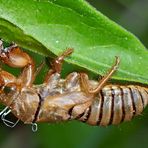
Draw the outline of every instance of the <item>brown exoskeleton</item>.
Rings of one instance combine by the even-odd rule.
[[[74,72],[68,75],[65,79],[61,79],[60,75],[63,61],[65,57],[69,56],[73,51],[70,47],[52,62],[52,68],[47,74],[44,81],[42,85],[35,85],[33,84],[37,71],[35,70],[35,66],[34,62],[30,56],[19,48],[18,46],[14,44],[7,48],[3,48],[2,42],[0,42],[0,57],[3,62],[8,65],[12,67],[16,67],[23,68],[21,75],[17,77],[3,70],[0,71],[0,83],[1,87],[0,94],[0,102],[5,105],[9,108],[9,112],[2,111],[0,114],[6,114],[11,111],[16,117],[22,121],[27,124],[34,124],[38,122],[57,122],[71,120],[75,119],[80,121],[85,122],[91,125],[100,125],[105,126],[111,124],[118,124],[123,121],[127,121],[131,120],[134,115],[139,115],[148,104],[148,87],[143,87],[135,85],[106,85],[106,83],[111,76],[116,71],[119,64],[119,57],[116,58],[116,62],[109,71],[99,82],[91,80],[88,80],[88,77],[86,73],[80,73]],[[9,88],[12,90],[9,92],[5,92],[5,88]],[[6,120],[3,118],[4,121],[8,121]]]

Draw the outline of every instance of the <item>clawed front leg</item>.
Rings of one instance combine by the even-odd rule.
[[[4,48],[3,47],[3,43],[1,39],[0,42],[0,57],[1,61],[11,67],[19,68],[23,68],[23,70],[21,74],[17,79],[18,84],[19,82],[20,80],[20,82],[23,88],[24,85],[25,86],[29,86],[33,83],[34,79],[34,62],[30,56],[25,52],[20,49],[16,44],[12,44],[10,47]]]
[[[3,62],[11,67],[18,68],[22,68],[29,64],[33,65],[34,63],[31,57],[25,52],[20,49],[17,45],[13,43],[14,44],[12,44],[8,47],[7,48],[3,48],[2,44],[0,50],[0,58]]]
[[[91,87],[90,89],[88,77],[85,73],[80,73],[80,78],[83,90],[87,93],[91,94],[95,94],[99,92],[103,87],[106,83],[111,77],[115,72],[117,69],[119,65],[120,59],[119,61],[119,57],[116,57],[116,61],[114,65],[113,65],[109,71],[99,82],[97,87],[93,89]]]

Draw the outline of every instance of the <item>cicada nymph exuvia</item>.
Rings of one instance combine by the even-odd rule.
[[[33,60],[27,53],[23,51],[15,44],[11,45],[10,47],[4,48],[2,40],[0,43],[0,57],[1,61],[8,65],[12,67],[16,67],[23,68],[21,74],[17,77],[1,69],[0,74],[0,102],[6,106],[6,107],[0,114],[4,123],[12,127],[16,125],[13,122],[6,120],[5,116],[11,111],[18,119],[22,121],[26,124],[33,124],[33,130],[36,130],[36,123],[42,122],[46,122],[50,123],[66,121],[71,120],[78,120],[87,123],[91,125],[97,125],[106,126],[111,124],[115,125],[125,121],[131,120],[134,116],[139,115],[148,104],[148,87],[143,87],[136,85],[107,85],[108,80],[117,69],[119,64],[119,60],[118,56],[115,63],[107,73],[107,74],[98,81],[89,80],[86,73],[81,73],[75,72],[71,73],[64,79],[61,78],[60,75],[64,58],[70,55],[73,51],[73,49],[69,48],[53,61],[51,65],[52,67],[47,74],[42,85],[34,85],[33,83],[36,76],[38,70],[35,69],[35,64]],[[11,88],[7,93],[5,90],[5,88]],[[41,70],[41,67],[37,68]]]

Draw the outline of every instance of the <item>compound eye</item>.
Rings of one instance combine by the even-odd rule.
[[[16,87],[14,86],[5,86],[3,90],[5,94],[9,94],[11,92],[15,91]]]
[[[7,94],[11,92],[12,90],[12,88],[8,86],[5,86],[3,90],[5,94]]]

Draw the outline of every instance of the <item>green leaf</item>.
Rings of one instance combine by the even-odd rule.
[[[96,74],[104,75],[114,62],[115,56],[119,56],[121,60],[121,63],[117,73],[112,77],[116,80],[121,80],[139,82],[144,84],[148,84],[148,52],[138,39],[132,34],[113,22],[96,10],[83,0],[22,0],[0,0],[0,37],[5,39],[9,41],[14,41],[23,47],[28,48],[33,51],[41,54],[45,56],[49,56],[53,53],[57,55],[66,49],[67,47],[74,48],[74,52],[71,57],[67,58],[66,61],[73,64],[86,69]]]

